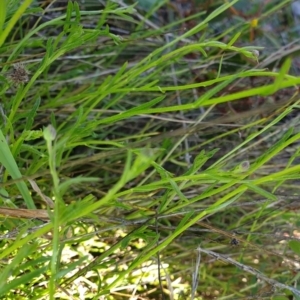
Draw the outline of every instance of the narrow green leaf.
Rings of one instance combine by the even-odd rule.
[[[55,40],[55,42],[53,38],[51,38],[51,37],[47,39],[46,48],[46,53],[42,62],[41,66],[45,66],[48,65],[48,62],[52,55],[53,55],[54,51],[57,46],[57,44],[56,44],[59,39],[60,36],[61,38],[61,33]]]
[[[64,24],[63,31],[66,32],[68,31],[70,27],[72,14],[73,8],[73,3],[72,1],[68,1],[66,16],[66,19]]]
[[[41,274],[45,274],[48,268],[48,266],[46,266],[26,273],[20,277],[11,281],[11,282],[6,283],[0,290],[0,296],[5,295],[5,294],[13,289],[15,289],[19,286],[28,284],[28,282],[32,282],[34,278],[38,278]]]
[[[203,149],[195,158],[193,163],[192,165],[186,173],[184,173],[185,176],[195,174],[201,167],[209,158],[208,153],[207,155]]]
[[[218,71],[216,78],[220,78],[222,67],[224,55],[222,55],[220,59]]]
[[[175,181],[170,178],[168,178],[168,180],[173,189],[180,199],[181,200],[185,202],[188,202],[188,200],[181,191],[179,187],[178,186]]]
[[[0,34],[2,34],[4,25],[6,18],[6,1],[0,1]]]
[[[258,194],[268,199],[275,201],[277,200],[277,197],[269,192],[265,190],[254,184],[252,184],[249,182],[245,183],[246,186],[251,190],[252,190]]]
[[[57,124],[54,112],[52,110],[50,117],[51,122],[50,122],[54,128],[57,128]]]
[[[1,33],[0,38],[0,47],[2,46],[6,39],[9,34],[17,22],[22,16],[33,0],[24,0],[10,20],[5,28]],[[6,1],[2,0],[0,1],[2,4],[2,8],[0,5],[0,9],[2,9],[4,6],[4,13],[2,11],[2,15],[5,14],[6,15],[5,10],[6,12]]]
[[[230,2],[226,1],[228,3],[225,3],[213,11],[204,21],[206,23],[207,23],[212,20],[216,18],[219,15],[225,11],[239,1],[240,0],[235,0]]]
[[[113,77],[110,83],[109,82],[109,86],[113,87],[116,84],[120,81],[121,80],[119,80],[121,76],[125,71],[128,65],[128,64],[129,63],[125,62],[115,75]],[[124,79],[122,79],[122,84],[124,83]]]
[[[64,269],[60,270],[59,271],[56,275],[56,279],[58,279],[62,278],[69,273],[74,272],[74,270],[75,270],[81,266],[85,264],[86,261],[88,261],[88,256],[84,256],[80,258],[71,263],[68,263]]]
[[[196,100],[195,107],[196,107],[200,106],[203,102],[207,101],[217,93],[222,90],[228,85],[236,79],[238,78],[239,74],[237,74],[230,77],[230,78],[222,82],[216,86],[210,89],[203,95]]]
[[[233,45],[237,40],[240,36],[241,34],[241,32],[239,32],[235,34],[233,38],[229,41],[228,46],[229,47]]]
[[[206,209],[205,210],[206,213],[214,213],[222,209],[227,207],[228,206],[232,203],[236,201],[244,192],[241,192],[231,198],[225,202],[224,201],[223,199],[224,197]]]
[[[165,179],[173,177],[172,176],[172,174],[166,170],[160,165],[154,162],[152,164],[154,168],[155,168],[159,175],[160,175],[161,179]]]
[[[261,165],[272,158],[273,157],[278,153],[279,153],[292,134],[293,132],[293,128],[289,128],[279,140],[274,144],[265,152],[257,159],[255,165]]]
[[[25,130],[30,130],[32,127],[33,121],[34,123],[34,118],[37,112],[38,107],[39,108],[41,100],[40,97],[38,97],[29,113],[28,113],[26,121]]]
[[[76,24],[79,24],[80,22],[81,17],[79,4],[75,1],[74,4],[74,8],[76,16],[75,18]]]
[[[5,268],[1,270],[0,281],[0,291],[5,285],[12,272],[17,271],[21,268],[22,261],[24,260],[24,257],[26,257],[33,253],[37,249],[37,245],[38,244],[34,243],[32,244],[28,244],[24,245],[21,249],[19,249],[13,259]]]
[[[141,112],[139,111],[143,111],[149,108],[162,101],[165,97],[166,96],[160,96],[150,101],[133,108],[125,111],[114,116],[108,117],[104,119],[99,121],[98,124],[105,124],[114,122],[125,119],[138,114]]]
[[[53,54],[54,50],[56,50],[57,49],[59,44],[63,39],[64,35],[65,37],[65,32],[63,31],[59,33],[55,39],[52,38],[48,39],[47,44],[47,48],[46,46],[47,51],[46,53],[47,57],[51,57]]]
[[[290,57],[288,57],[284,62],[280,70],[279,74],[276,79],[274,83],[274,86],[276,90],[279,89],[281,83],[284,79],[285,75],[288,74],[289,71],[292,63],[292,61]]]
[[[283,81],[284,81],[286,74],[288,74],[289,68],[290,70],[291,64],[292,62],[290,57],[288,57],[284,62],[277,77],[276,77],[275,81],[272,86],[271,86],[261,95],[266,96],[272,94],[273,94],[278,90],[280,89]]]
[[[159,213],[163,213],[167,208],[170,202],[170,197],[171,191],[169,191],[167,190],[162,197],[160,197],[158,202],[159,204],[158,214]]]
[[[190,220],[192,217],[194,213],[195,212],[191,211],[187,213],[186,213],[178,225],[176,229],[177,232],[178,230],[181,231],[183,226],[185,226],[188,221],[190,221]]]
[[[17,165],[9,147],[3,134],[1,130],[0,131],[0,162],[6,169],[13,179],[17,179],[22,178],[22,176]],[[20,192],[23,197],[26,204],[27,208],[31,209],[35,209],[35,205],[32,199],[29,191],[24,181],[21,181],[16,183],[17,186]]]

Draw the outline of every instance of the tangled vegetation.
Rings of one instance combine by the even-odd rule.
[[[296,299],[300,299],[299,270],[300,259],[299,222],[299,98],[297,15],[291,11],[291,1],[246,1],[242,0],[194,1],[141,1],[137,4],[120,1],[67,1],[8,0],[0,2],[1,101],[0,106],[0,216],[1,222],[0,299]]]

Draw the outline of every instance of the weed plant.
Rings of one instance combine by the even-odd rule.
[[[201,12],[159,27],[153,17],[159,15],[166,1],[159,3],[144,13],[123,2],[105,1],[105,5],[87,1],[60,1],[0,0],[0,51],[1,59],[0,154],[1,172],[0,195],[1,242],[0,263],[0,294],[3,299],[290,299],[300,299],[299,283],[299,174],[299,101],[298,86],[300,79],[294,71],[294,61],[289,48],[269,52],[247,38],[260,22],[287,8],[291,1],[273,1],[255,21],[236,18],[220,32],[215,32],[212,27],[225,21],[224,13],[238,7],[239,1],[221,1],[208,12]],[[281,64],[273,68],[274,63],[281,59]],[[183,27],[189,21],[192,26]]]

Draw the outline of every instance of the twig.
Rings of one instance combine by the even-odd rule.
[[[201,251],[197,251],[197,257],[195,266],[195,270],[192,274],[192,285],[191,300],[193,300],[195,296],[196,291],[198,286],[199,280],[199,273],[201,258]]]
[[[259,279],[266,282],[272,286],[273,286],[279,289],[286,289],[290,291],[296,296],[300,296],[300,291],[296,289],[293,287],[286,285],[275,280],[267,277],[255,268],[248,266],[238,262],[231,258],[221,254],[216,253],[216,252],[198,247],[198,251],[205,253],[217,259],[231,264],[248,273],[252,274],[258,278]]]

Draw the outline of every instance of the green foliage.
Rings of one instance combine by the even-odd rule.
[[[226,14],[240,7],[238,1],[216,1],[211,11],[188,15],[172,21],[156,29],[154,16],[161,16],[163,6],[169,13],[173,6],[167,1],[150,1],[133,6],[107,1],[105,8],[99,4],[71,1],[62,9],[38,7],[38,1],[0,1],[1,96],[0,111],[0,193],[1,242],[0,294],[3,299],[12,299],[17,295],[31,299],[50,299],[89,298],[124,299],[133,295],[154,299],[162,297],[161,287],[176,299],[215,297],[219,299],[262,297],[269,285],[273,287],[268,299],[287,299],[288,292],[298,296],[296,288],[299,247],[296,228],[299,191],[299,119],[295,113],[299,107],[297,86],[300,80],[295,71],[293,58],[282,53],[282,62],[277,69],[269,67],[271,54],[259,55],[265,49],[247,40],[252,25],[247,18],[232,17],[232,23],[226,21]],[[261,22],[284,7],[279,3],[275,10],[269,5],[259,18]],[[147,4],[150,9],[144,17],[135,9]],[[216,33],[211,29],[218,24],[223,32]],[[260,13],[259,2],[253,9],[254,13]],[[214,259],[205,257],[211,252]]]
[[[8,21],[4,29],[4,26],[6,18],[6,16],[10,13],[8,12],[7,14],[7,8],[9,1],[2,1],[0,9],[1,9],[0,22],[0,29],[1,27],[0,34],[1,32],[0,39],[0,48],[4,43],[7,37],[10,33],[17,22],[22,16],[31,3],[33,1],[31,0],[24,0],[18,9],[11,17]]]

